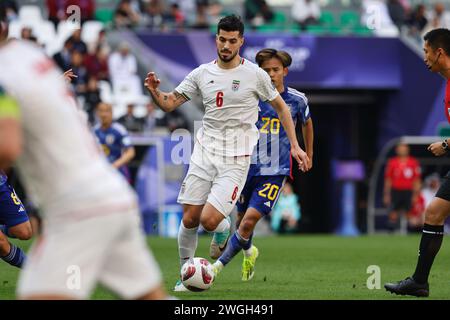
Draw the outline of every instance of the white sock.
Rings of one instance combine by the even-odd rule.
[[[248,248],[250,249],[244,250],[243,249],[245,257],[250,257],[252,253],[252,247]]]
[[[214,266],[220,271],[222,270],[224,266],[220,260],[217,260],[213,263],[213,267]]]
[[[221,221],[213,232],[215,232],[220,233],[230,229],[230,222],[226,218]]]
[[[192,228],[186,228],[183,223],[183,221],[181,221],[178,234],[178,243],[180,262],[180,267],[189,259],[194,257],[198,242],[198,235],[197,233],[198,227]]]

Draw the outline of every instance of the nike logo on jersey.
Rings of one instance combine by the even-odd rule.
[[[271,206],[271,202],[269,201],[268,201],[263,204],[270,208]]]
[[[207,83],[208,84],[214,84],[214,80],[212,80]]]

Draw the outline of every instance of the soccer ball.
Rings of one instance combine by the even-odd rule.
[[[190,259],[184,263],[181,269],[181,280],[184,286],[191,291],[197,292],[206,290],[210,288],[214,281],[215,275],[213,269],[213,267],[209,261],[203,258],[196,257]]]

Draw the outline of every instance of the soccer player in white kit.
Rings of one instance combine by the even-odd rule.
[[[7,25],[2,22],[0,38],[0,170],[16,162],[17,168],[27,191],[37,199],[43,217],[43,232],[33,245],[19,278],[17,296],[22,299],[87,299],[98,282],[124,299],[166,299],[159,267],[148,249],[140,224],[140,218],[136,196],[123,177],[109,164],[96,146],[94,138],[71,101],[71,94],[61,74],[51,60],[47,58],[41,50],[30,43],[16,40],[5,41]]]
[[[228,218],[245,184],[251,156],[258,139],[258,131],[255,125],[258,118],[258,105],[259,99],[270,102],[277,112],[291,144],[291,153],[298,163],[301,170],[306,170],[309,159],[298,143],[293,122],[287,106],[275,88],[266,72],[255,64],[240,57],[239,51],[244,41],[243,35],[244,25],[239,17],[232,15],[221,19],[218,25],[216,40],[218,56],[217,60],[200,66],[191,72],[172,93],[161,92],[158,88],[160,81],[153,71],[148,74],[144,83],[156,104],[166,113],[175,109],[195,95],[201,95],[205,111],[202,127],[197,134],[188,172],[179,193],[178,202],[183,204],[183,216],[178,235],[179,256],[181,265],[194,256],[197,245],[197,230],[200,222],[205,230],[216,233],[211,246],[219,241],[215,240],[217,234],[228,234],[215,245],[224,248],[229,234],[230,223]],[[179,280],[174,291],[185,291]]]

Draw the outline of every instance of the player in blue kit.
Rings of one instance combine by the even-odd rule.
[[[135,150],[131,143],[128,133],[125,127],[118,123],[113,121],[112,106],[105,103],[99,103],[97,106],[97,114],[101,122],[94,127],[95,134],[109,162],[123,174],[130,183],[131,179],[127,164],[135,157]]]
[[[270,213],[276,202],[287,177],[292,177],[292,162],[290,154],[290,144],[285,131],[280,125],[280,121],[274,109],[267,102],[259,102],[260,108],[257,125],[260,133],[260,137],[252,156],[252,161],[245,186],[237,203],[238,213],[237,231],[231,237],[225,249],[211,250],[210,254],[212,258],[220,257],[213,265],[216,275],[224,268],[239,251],[244,250],[244,259],[242,269],[242,280],[247,281],[253,278],[255,262],[258,255],[258,250],[252,243],[253,230],[260,219]],[[310,161],[306,166],[307,170],[311,169],[313,154],[313,125],[309,110],[308,101],[304,94],[294,89],[284,86],[284,79],[288,72],[288,68],[291,64],[293,58],[286,52],[268,48],[257,52],[256,59],[257,64],[268,73],[273,83],[290,110],[294,123],[301,122],[306,152]]]
[[[0,256],[3,260],[11,265],[21,268],[26,258],[25,253],[20,248],[9,242],[7,237],[16,238],[23,240],[31,239],[32,233],[31,225],[25,209],[21,201],[16,194],[14,189],[8,184],[7,176],[0,170]],[[2,98],[0,92],[0,100]]]

